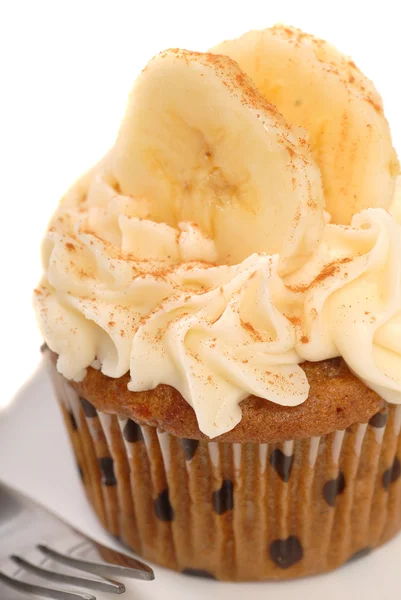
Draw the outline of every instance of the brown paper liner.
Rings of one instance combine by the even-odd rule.
[[[299,440],[290,440],[280,444],[222,443],[181,439],[148,426],[140,426],[132,420],[99,412],[76,392],[52,367],[52,376],[87,495],[104,527],[145,559],[178,571],[225,580],[289,579],[328,571],[386,542],[401,528],[401,407],[389,406],[366,424],[355,424],[343,431],[336,431],[325,436]]]

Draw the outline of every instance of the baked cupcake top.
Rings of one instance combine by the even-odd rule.
[[[241,419],[240,402],[251,395],[284,406],[298,406],[309,397],[309,381],[302,364],[341,356],[355,375],[388,402],[401,403],[401,232],[397,217],[396,175],[399,169],[379,94],[351,61],[324,42],[291,28],[277,27],[260,32],[252,32],[205,54],[171,49],[154,58],[136,80],[116,142],[105,158],[82,178],[63,197],[43,241],[44,276],[34,295],[35,310],[47,345],[58,355],[57,368],[67,379],[83,380],[90,365],[113,379],[129,373],[128,390],[138,393],[165,384],[177,390],[194,409],[200,431],[212,438],[234,429]]]

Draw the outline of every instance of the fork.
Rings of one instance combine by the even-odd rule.
[[[125,554],[102,545],[79,532],[41,506],[15,490],[0,482],[0,598],[10,600],[22,599],[20,593],[27,593],[34,596],[65,600],[97,600],[92,594],[52,587],[55,582],[76,588],[86,588],[90,590],[120,594],[126,591],[123,583],[116,581],[114,576],[144,580],[154,580],[154,573],[149,566]],[[88,578],[76,574],[76,570],[87,572],[94,576]],[[6,590],[11,588],[14,592],[14,596],[5,596]],[[43,580],[50,581],[51,587],[43,586]]]

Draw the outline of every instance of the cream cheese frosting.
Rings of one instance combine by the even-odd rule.
[[[215,245],[194,223],[184,222],[176,228],[147,219],[147,203],[118,194],[106,173],[100,169],[91,179],[85,191],[85,202],[76,201],[76,186],[65,198],[53,219],[43,245],[44,277],[35,294],[36,313],[47,344],[58,356],[58,369],[66,378],[80,380],[90,365],[100,368],[105,375],[116,378],[130,372],[129,390],[136,391],[152,389],[162,383],[175,387],[195,410],[200,429],[211,438],[231,430],[241,419],[240,402],[251,394],[282,405],[298,405],[308,397],[309,385],[300,363],[342,356],[356,375],[388,401],[401,403],[401,230],[394,217],[382,209],[369,209],[355,215],[350,227],[326,223],[322,239],[313,258],[288,277],[278,275],[278,257],[256,252],[237,265],[215,265]]]

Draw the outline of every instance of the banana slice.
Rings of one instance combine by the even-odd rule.
[[[279,253],[281,272],[288,272],[302,264],[315,249],[323,227],[323,195],[320,172],[313,159],[303,132],[290,126],[278,111],[263,98],[249,79],[229,57],[180,50],[167,50],[152,60],[139,76],[129,99],[127,111],[112,153],[112,173],[123,194],[146,198],[150,206],[150,218],[174,226],[183,221],[194,222],[215,241],[218,262],[232,264],[239,262],[254,252]]]
[[[353,62],[327,43],[297,29],[280,25],[263,31],[252,31],[237,39],[223,42],[214,48],[212,52],[225,54],[236,60],[241,68],[250,76],[266,99],[276,105],[289,122],[306,128],[309,133],[312,151],[322,173],[327,209],[331,213],[333,222],[349,223],[353,214],[367,207],[380,207],[389,208],[393,195],[396,175],[399,171],[399,163],[393,148],[388,124],[384,116],[382,101],[372,82],[359,71]]]

